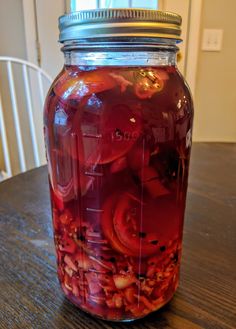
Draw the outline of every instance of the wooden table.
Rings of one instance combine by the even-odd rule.
[[[181,284],[174,298],[166,307],[142,320],[129,324],[116,324],[101,321],[88,316],[68,302],[61,292],[57,279],[53,242],[46,167],[42,167],[17,176],[0,184],[0,222],[1,226],[0,239],[0,328],[42,329],[101,328],[152,328],[195,329],[204,328],[211,329],[236,328],[236,261],[235,257],[236,249],[236,145],[230,144],[214,144],[200,143],[194,145],[192,154],[191,169],[184,234],[184,247],[181,271]]]

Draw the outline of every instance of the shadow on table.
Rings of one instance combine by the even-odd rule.
[[[115,328],[119,329],[124,328],[134,329],[143,328],[153,329],[170,328],[168,318],[168,313],[170,313],[173,308],[173,304],[175,304],[175,296],[168,304],[158,311],[155,312],[142,319],[131,322],[123,323],[103,321],[99,319],[93,317],[89,315],[82,311],[71,303],[65,298],[63,300],[60,308],[54,321],[55,328],[59,329],[70,328],[90,328],[94,329],[103,328]]]

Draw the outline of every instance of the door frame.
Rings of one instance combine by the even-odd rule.
[[[200,40],[200,27],[202,11],[202,0],[190,0],[190,5],[188,23],[189,28],[188,35],[186,42],[186,55],[185,76],[187,81],[190,86],[193,95],[194,97],[195,91],[196,81],[198,61],[199,46]],[[25,32],[26,46],[27,60],[35,64],[39,64],[38,59],[40,46],[38,41],[37,30],[36,25],[37,27],[34,5],[36,0],[23,0],[23,8],[24,20]],[[165,0],[159,0],[159,9],[165,9]],[[64,0],[65,6],[65,12],[68,12],[69,8],[69,0]],[[186,1],[184,0],[177,0],[180,1]]]
[[[203,0],[190,0],[189,23],[189,27],[187,43],[187,48],[186,55],[187,53],[186,64],[186,79],[189,85],[192,92],[194,98],[196,86],[197,75],[198,61],[200,48],[201,26],[202,12]]]
[[[25,31],[26,48],[27,60],[39,66],[40,66],[40,44],[38,36],[37,19],[35,9],[37,0],[22,0],[23,8],[24,25]],[[64,2],[64,13],[68,12],[69,8],[69,0],[63,0]]]
[[[24,24],[25,34],[26,48],[27,60],[37,65],[39,64],[38,62],[37,41],[36,25],[35,8],[35,2],[31,0],[22,0],[23,10]]]
[[[203,0],[189,0],[189,4],[188,23],[187,22],[188,28],[186,40],[183,41],[186,43],[185,54],[186,56],[184,69],[186,81],[187,81],[190,87],[194,99],[196,84],[197,75],[198,59],[199,55],[200,33],[200,29],[202,14],[202,10]],[[159,6],[160,10],[165,10],[167,0],[159,0]],[[177,0],[181,1],[185,2],[185,0]]]

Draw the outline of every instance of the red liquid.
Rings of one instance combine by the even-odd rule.
[[[192,104],[189,92],[181,77],[174,67],[148,68],[129,68],[111,67],[92,70],[88,67],[79,68],[74,66],[65,69],[56,80],[49,93],[45,108],[45,136],[49,169],[49,175],[53,215],[54,232],[57,255],[59,280],[67,297],[85,311],[108,320],[129,320],[142,317],[158,309],[170,300],[178,285],[183,222],[187,183],[191,138],[192,118]]]

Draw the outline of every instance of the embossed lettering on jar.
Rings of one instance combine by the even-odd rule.
[[[45,104],[44,121],[45,140],[48,163],[54,234],[57,258],[59,280],[66,297],[83,310],[102,319],[117,321],[127,321],[141,318],[165,305],[172,297],[178,287],[184,213],[187,188],[193,114],[192,102],[189,90],[176,65],[177,40],[179,41],[181,19],[178,15],[156,11],[140,10],[106,9],[80,12],[60,18],[60,38],[65,56],[65,66],[55,80],[49,91]],[[132,36],[130,21],[136,24],[136,34]],[[118,31],[115,27],[116,23],[123,23],[123,29]],[[143,30],[143,22],[150,22],[148,30]]]

